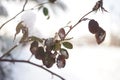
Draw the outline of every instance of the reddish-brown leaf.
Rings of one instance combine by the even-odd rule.
[[[63,28],[59,29],[59,30],[58,34],[61,40],[64,40],[65,36],[65,32],[64,28]]]
[[[98,32],[99,25],[98,22],[92,19],[92,20],[89,21],[88,27],[90,32],[94,34]]]
[[[30,50],[32,54],[36,54],[36,52],[38,48],[38,42],[36,41],[34,41],[31,43]]]
[[[64,68],[66,63],[65,57],[63,55],[59,55],[57,59],[57,67],[60,68]]]
[[[60,49],[61,56],[62,54],[66,60],[67,58],[68,60],[69,56],[68,51],[67,50],[62,48],[63,49]]]
[[[45,52],[44,53],[44,48],[42,47],[38,47],[36,51],[35,58],[41,60],[43,60]]]
[[[100,26],[99,29],[97,33],[95,35],[96,40],[98,44],[102,43],[104,40],[106,36],[106,33]]]

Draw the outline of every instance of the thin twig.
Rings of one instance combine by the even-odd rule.
[[[26,63],[36,66],[43,69],[48,72],[52,74],[53,75],[57,76],[58,77],[62,80],[65,80],[63,77],[53,72],[42,66],[37,64],[30,61],[22,60],[16,60],[4,59],[0,59],[0,62],[13,62]]]
[[[1,59],[7,55],[19,45],[14,45],[13,47],[1,56],[0,59]]]
[[[20,14],[25,11],[28,11],[24,9],[26,8],[25,7],[28,2],[28,0],[25,0],[25,2],[21,11],[12,18],[8,20],[0,26],[0,31],[2,29],[5,24],[6,26],[6,24],[14,19]],[[27,10],[33,10],[35,7],[45,5],[43,4],[47,4],[51,2],[43,2],[45,3],[41,3],[30,9]],[[42,8],[43,7],[41,7],[41,8]]]
[[[3,26],[9,22],[14,19],[20,14],[23,12],[28,1],[29,0],[25,0],[25,2],[21,11],[12,18],[8,20],[4,23],[1,25],[0,30],[4,27]]]
[[[70,30],[73,30],[82,20],[84,18],[88,15],[94,11],[89,11],[89,12],[85,14],[85,15],[81,17],[79,21],[70,28],[66,34],[65,37],[72,31]]]
[[[25,0],[25,3],[24,3],[22,11],[24,11],[25,7],[28,2],[28,0]]]

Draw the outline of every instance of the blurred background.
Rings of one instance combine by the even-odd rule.
[[[103,0],[104,4],[104,8],[109,12],[104,12],[98,11],[97,13],[93,12],[85,18],[95,19],[99,24],[106,32],[106,36],[105,41],[101,44],[99,46],[96,42],[94,35],[89,32],[88,27],[88,21],[85,21],[81,23],[74,29],[70,33],[67,37],[72,37],[74,38],[70,41],[74,44],[74,49],[70,50],[68,50],[70,56],[66,63],[66,67],[62,69],[58,69],[55,64],[52,68],[49,69],[51,70],[62,76],[67,80],[120,80],[120,27],[119,29],[120,23],[120,13],[119,6],[120,0]],[[14,35],[15,33],[15,29],[18,23],[23,20],[26,24],[29,29],[29,35],[32,35],[40,37],[45,38],[53,37],[56,31],[57,32],[61,27],[65,27],[68,22],[70,24],[68,25],[73,25],[85,14],[91,10],[97,1],[98,0],[58,0],[54,3],[50,3],[43,5],[49,9],[49,11],[50,19],[46,20],[48,19],[43,15],[42,10],[27,10],[31,8],[32,8],[38,4],[43,3],[48,1],[50,0],[28,0],[28,2],[25,8],[26,11],[25,11],[19,15],[14,19],[5,25],[0,31],[0,56],[12,47],[14,44],[18,42],[21,36],[21,34],[16,36],[18,37],[17,38],[15,42],[13,42]],[[42,69],[28,64],[18,63],[12,64],[14,63],[4,63],[0,62],[0,80],[54,80],[60,80],[60,79],[43,70]],[[13,17],[18,13],[20,12],[22,8],[25,1],[26,0],[0,0],[0,26],[7,20],[11,19]],[[31,54],[29,50],[29,45],[25,45],[27,46],[21,46],[17,47],[14,51],[10,52],[14,55],[7,56],[10,58],[23,59],[27,59],[29,58]],[[36,60],[33,56],[32,61],[36,63],[41,64],[41,62]]]

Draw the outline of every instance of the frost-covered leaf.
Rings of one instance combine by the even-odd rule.
[[[99,30],[95,35],[96,40],[98,44],[102,43],[104,40],[106,36],[106,32],[100,27],[99,26]]]
[[[61,40],[64,40],[65,36],[65,32],[64,28],[63,28],[59,29],[59,30],[58,34]]]
[[[57,67],[60,68],[64,68],[65,67],[66,61],[63,55],[59,55],[57,59]]]
[[[63,46],[69,49],[72,49],[73,47],[73,45],[69,42],[63,42],[63,44],[62,42]]]
[[[66,59],[70,58],[69,57],[68,51],[65,49],[61,48],[60,50],[61,56],[62,54],[65,58]]]

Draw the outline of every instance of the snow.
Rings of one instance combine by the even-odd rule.
[[[107,37],[105,41],[102,45],[103,46],[96,45],[92,46],[86,44],[89,44],[85,41],[89,41],[92,37],[88,30],[88,22],[83,22],[76,27],[69,35],[69,37],[74,36],[74,39],[78,39],[83,36],[90,35],[90,38],[86,38],[79,41],[75,40],[77,41],[77,46],[75,46],[73,50],[68,50],[70,56],[66,63],[66,67],[62,69],[58,69],[55,64],[50,70],[60,75],[66,79],[67,80],[120,80],[120,49],[117,47],[112,47],[108,46],[110,43],[110,35],[111,31],[118,32],[120,30],[116,27],[118,26],[115,21],[111,20],[116,16],[110,9],[110,4],[114,1],[111,1],[105,0],[105,4],[104,4],[106,9],[110,10],[110,12],[108,13],[103,13],[99,12],[97,13],[93,13],[87,17],[96,19],[99,23],[101,27],[105,29],[107,33]],[[53,37],[55,33],[59,30],[59,28],[63,27],[70,21],[71,21],[71,25],[75,24],[79,19],[79,18],[87,12],[90,11],[94,4],[95,4],[96,0],[91,0],[93,1],[87,0],[65,0],[64,3],[66,3],[67,7],[67,11],[65,13],[59,10],[58,11],[57,15],[53,15],[55,14],[50,9],[50,16],[51,14],[50,20],[46,20],[46,17],[42,15],[42,11],[36,12],[38,11],[29,11],[31,10],[26,11],[19,16],[14,20],[5,26],[4,30],[2,32],[3,36],[7,31],[12,35],[12,38],[15,33],[15,27],[20,20],[23,20],[29,29],[30,31],[30,35],[35,35],[46,38]],[[61,80],[40,68],[38,68],[34,66],[28,64],[16,63],[13,68],[13,76],[14,80]],[[15,15],[21,8],[22,4],[18,5],[11,2],[8,6],[7,2],[6,1],[4,4],[7,6],[7,10],[9,11],[9,18]],[[28,45],[26,48],[20,51],[21,55],[21,56],[18,57],[21,58],[24,54],[24,57],[29,58],[30,54],[29,49],[28,51],[29,47]],[[41,61],[38,61],[33,58],[32,60],[36,63],[41,64]],[[78,44],[82,44],[82,46],[80,45]]]

